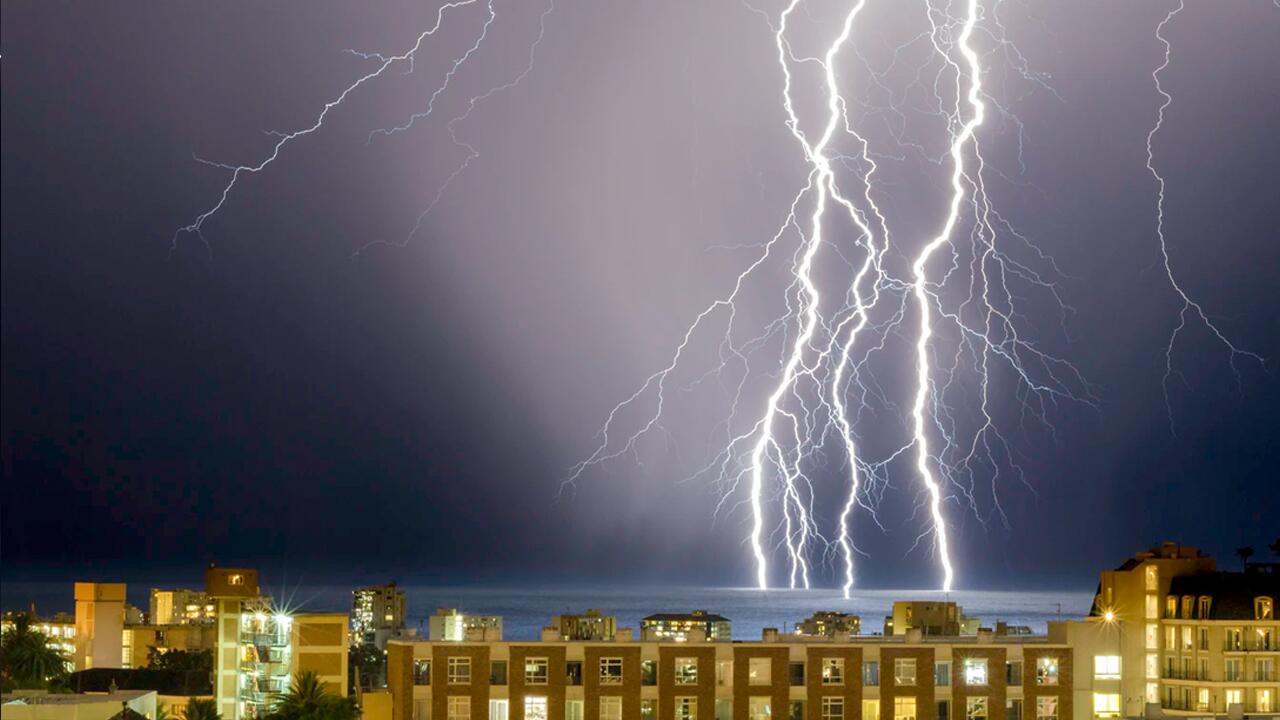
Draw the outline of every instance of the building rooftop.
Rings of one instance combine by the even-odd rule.
[[[121,703],[126,703],[137,699],[153,692],[149,690],[119,690],[113,693],[80,694],[76,693],[50,693],[42,691],[19,691],[3,695],[0,699],[0,704],[49,705],[69,705],[110,702]]]
[[[1250,620],[1255,618],[1254,599],[1263,595],[1280,602],[1280,573],[1247,570],[1243,572],[1216,572],[1172,578],[1169,595],[1198,597],[1207,596],[1211,598],[1209,620]]]
[[[185,696],[202,696],[212,694],[213,688],[209,673],[197,671],[167,670],[148,668],[125,669],[113,668],[94,668],[71,673],[67,685],[76,692],[87,693],[99,693],[108,691],[113,683],[123,692],[144,693],[148,691],[154,691],[162,695]]]
[[[695,611],[688,613],[657,613],[644,617],[642,621],[653,621],[657,622],[668,621],[722,622],[730,622],[729,619],[717,614],[704,611]]]

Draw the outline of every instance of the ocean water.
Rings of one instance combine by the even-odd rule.
[[[760,639],[762,628],[771,627],[785,631],[817,610],[849,611],[861,617],[863,634],[879,633],[894,600],[952,600],[959,603],[967,615],[979,617],[985,625],[993,625],[998,620],[1031,627],[1035,633],[1045,633],[1049,620],[1082,618],[1087,613],[1093,600],[1092,593],[960,591],[947,594],[935,591],[884,590],[857,591],[846,601],[839,590],[768,590],[724,588],[497,588],[401,586],[407,595],[409,627],[421,627],[425,636],[426,619],[440,607],[456,607],[467,612],[503,616],[505,640],[534,640],[554,615],[596,608],[617,617],[619,627],[639,628],[639,619],[654,612],[679,612],[701,609],[720,614],[732,620],[734,640]],[[349,608],[349,591],[332,588],[298,588],[291,600],[303,608],[334,610]]]
[[[1044,633],[1050,620],[1083,618],[1092,604],[1092,592],[959,591],[946,594],[937,591],[905,590],[858,590],[846,601],[838,590],[768,590],[737,588],[571,586],[524,587],[456,587],[401,584],[408,600],[408,624],[426,634],[426,619],[441,607],[456,607],[467,612],[502,615],[505,640],[535,640],[554,615],[596,608],[617,617],[619,626],[638,630],[640,618],[655,612],[680,612],[701,609],[721,614],[732,621],[734,639],[759,639],[762,628],[773,627],[785,631],[817,610],[831,610],[859,614],[864,634],[879,633],[894,600],[953,600],[988,626],[999,620],[1031,627],[1034,632]],[[4,609],[24,609],[34,600],[42,613],[73,610],[72,583],[36,583],[14,582],[0,585]],[[303,585],[282,588],[264,587],[278,601],[297,611],[349,611],[351,586]],[[129,600],[143,609],[147,604],[148,584],[130,583]]]

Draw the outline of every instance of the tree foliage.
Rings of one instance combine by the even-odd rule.
[[[314,672],[306,670],[296,675],[289,690],[279,697],[272,715],[272,720],[357,720],[360,716],[360,710],[353,697],[344,697],[331,693]]]
[[[31,627],[32,617],[26,613],[15,616],[14,628],[6,632],[0,640],[0,673],[6,687],[25,688],[47,688],[56,684],[66,676],[66,658],[54,647],[50,645],[46,636]]]

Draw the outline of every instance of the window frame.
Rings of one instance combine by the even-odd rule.
[[[678,686],[698,685],[698,658],[686,656],[687,657],[676,657],[674,663],[674,684]]]
[[[820,713],[820,720],[844,720],[845,712],[845,705],[843,696],[833,695],[826,695],[821,698]],[[838,714],[832,710],[837,707],[839,708]]]
[[[845,667],[844,658],[840,657],[823,657],[821,663],[821,684],[824,686],[844,686],[844,671]]]
[[[989,663],[986,657],[963,657],[962,661],[961,670],[963,685],[970,687],[985,687],[990,685]],[[980,680],[976,679],[980,668]]]
[[[451,685],[470,685],[472,677],[472,665],[470,656],[451,656],[447,658],[446,677],[446,684]],[[465,673],[461,671],[465,667]]]
[[[524,661],[524,684],[534,686],[544,686],[549,684],[550,670],[549,661],[549,657],[541,656],[527,656]]]
[[[898,657],[894,659],[894,686],[913,687],[917,685],[918,681],[917,663],[915,657]],[[907,678],[903,670],[909,668],[911,677]]]
[[[603,686],[609,686],[622,685],[624,681],[623,657],[601,657],[599,661],[599,684]]]

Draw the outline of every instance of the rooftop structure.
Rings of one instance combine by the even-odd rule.
[[[850,635],[860,635],[860,617],[853,614],[830,611],[817,611],[808,618],[795,625],[794,631],[796,635],[813,637],[833,637],[838,633],[846,633]]]
[[[428,638],[432,641],[460,642],[471,640],[501,640],[502,634],[503,620],[501,616],[468,614],[462,612],[455,608],[439,608],[435,614],[428,619]]]
[[[553,617],[550,629],[554,630],[562,640],[601,641],[613,639],[617,633],[617,626],[616,617],[609,615],[605,615],[598,609],[588,609],[584,614],[564,614]]]
[[[698,640],[731,641],[731,621],[723,616],[702,610],[695,610],[689,613],[656,613],[641,619],[641,637],[646,640],[672,640],[681,642]]]
[[[352,637],[355,642],[383,648],[389,637],[400,634],[405,630],[406,596],[393,582],[385,585],[373,586],[356,589],[352,594],[352,607],[350,615]]]

